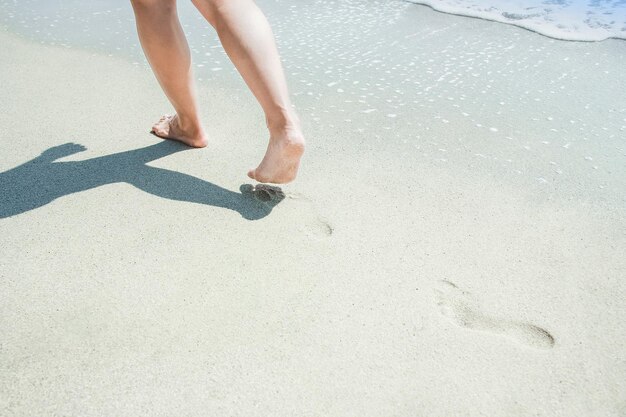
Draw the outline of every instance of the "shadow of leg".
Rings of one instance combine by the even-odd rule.
[[[244,218],[250,220],[260,219],[268,215],[272,210],[285,196],[280,197],[278,192],[272,191],[275,195],[271,196],[269,191],[254,191],[254,187],[248,184],[240,186],[241,194],[223,188],[211,183],[189,175],[164,169],[146,166],[139,170],[134,172],[129,183],[151,194],[172,200],[183,201],[224,208],[236,211]]]
[[[83,146],[70,143],[50,148],[34,159],[0,174],[0,218],[10,217],[45,205],[59,197],[113,183],[126,182],[153,195],[169,199],[219,207],[237,211],[245,219],[256,220],[267,216],[277,204],[285,198],[279,187],[245,184],[240,187],[241,193],[230,191],[202,179],[178,172],[149,166],[147,163],[186,149],[183,145],[165,141],[146,147],[80,161],[58,162],[51,161],[85,150]]]

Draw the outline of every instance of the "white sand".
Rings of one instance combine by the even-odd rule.
[[[623,135],[625,98],[614,91],[625,80],[615,62],[624,55],[624,44],[613,42],[591,45],[561,44],[518,29],[497,27],[525,53],[540,47],[553,63],[533,85],[512,84],[487,61],[481,68],[483,80],[513,97],[526,90],[544,102],[525,101],[513,111],[498,115],[495,95],[475,100],[471,73],[455,90],[469,94],[465,108],[446,108],[446,91],[426,92],[420,112],[382,111],[391,92],[383,91],[361,103],[343,103],[338,92],[317,99],[295,94],[310,142],[299,180],[283,188],[288,197],[270,211],[236,194],[265,148],[262,116],[249,96],[211,85],[201,87],[201,99],[212,140],[209,148],[172,153],[180,148],[146,134],[150,123],[169,107],[149,72],[121,60],[79,51],[34,45],[0,33],[0,213],[0,412],[1,416],[180,416],[203,415],[266,416],[626,416],[626,238]],[[410,21],[399,22],[398,34],[421,30],[429,42],[402,43],[389,54],[418,55],[451,44],[445,33],[428,32],[430,23],[459,31],[454,37],[476,33],[486,46],[494,24],[437,14],[417,6]],[[586,90],[588,72],[579,72],[568,87],[580,106],[567,97],[545,103],[564,54],[582,64],[598,60],[608,72]],[[87,148],[54,164],[41,160],[19,167],[47,150],[71,141]],[[571,113],[588,129],[581,132],[566,124]],[[455,55],[432,55],[436,62],[417,64],[434,67]],[[460,112],[479,113],[482,119],[469,122]],[[330,81],[320,79],[311,89],[321,91]]]

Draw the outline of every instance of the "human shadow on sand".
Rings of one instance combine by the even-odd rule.
[[[34,159],[0,174],[0,219],[16,215],[41,207],[60,197],[108,184],[125,182],[153,195],[168,199],[196,203],[229,209],[238,212],[244,219],[257,220],[269,215],[273,208],[285,198],[284,194],[278,187],[244,184],[240,188],[240,193],[234,192],[193,176],[170,170],[149,166],[147,163],[187,149],[184,145],[169,141],[164,141],[146,147],[80,161],[55,162],[59,159],[86,150],[81,144],[69,143],[50,148]]]

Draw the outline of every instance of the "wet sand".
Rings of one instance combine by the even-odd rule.
[[[626,55],[626,45],[615,40],[594,44],[560,43],[517,28],[446,15],[413,5],[386,35],[365,31],[362,38],[342,47],[339,31],[320,51],[320,67],[304,72],[312,56],[287,48],[283,54],[295,102],[305,124],[309,145],[298,180],[278,192],[254,190],[245,173],[261,159],[266,145],[262,115],[234,73],[229,85],[201,81],[200,98],[211,141],[207,149],[189,149],[147,134],[152,122],[170,109],[147,67],[93,52],[36,44],[0,32],[0,125],[0,252],[0,335],[0,414],[11,416],[193,415],[360,416],[623,416],[626,373],[626,284],[625,133],[626,98],[615,89],[626,82],[618,64]],[[290,16],[275,28],[280,40],[289,36]]]

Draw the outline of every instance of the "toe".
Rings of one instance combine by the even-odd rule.
[[[255,179],[255,171],[256,170],[252,169],[250,170],[249,170],[247,175],[248,175],[249,178],[254,179]]]

